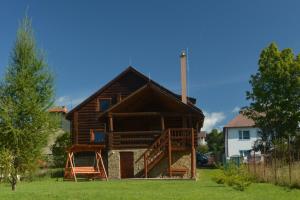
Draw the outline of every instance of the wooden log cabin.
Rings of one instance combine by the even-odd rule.
[[[204,120],[204,116],[201,110],[195,106],[196,99],[188,97],[186,97],[185,60],[185,54],[181,55],[182,80],[183,90],[182,95],[176,94],[150,79],[132,67],[129,67],[99,90],[93,94],[68,113],[66,117],[71,123],[71,129],[73,149],[78,149],[81,145],[86,149],[92,149],[98,146],[101,151],[101,155],[103,159],[103,169],[107,174],[109,179],[132,178],[156,178],[173,177],[196,178],[196,171],[195,150],[197,143],[197,133],[200,132]],[[91,154],[82,154],[78,151],[69,153],[72,156],[80,158]]]

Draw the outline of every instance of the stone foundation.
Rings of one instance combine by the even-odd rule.
[[[188,173],[183,176],[182,178],[191,178],[191,153],[189,152],[172,152],[172,164],[171,168],[186,168],[188,169]],[[158,177],[165,178],[163,177],[168,177],[168,172],[169,164],[168,157],[166,157],[162,160],[153,168],[152,169],[149,174],[149,177],[154,178]]]
[[[127,149],[125,150],[112,150],[108,151],[108,177],[111,179],[120,179],[121,176],[120,171],[120,152],[133,152],[134,156],[134,177],[138,178],[141,177],[142,170],[144,169],[144,163],[143,156],[140,160],[141,155],[147,150],[145,149]]]
[[[134,156],[134,177],[136,178],[140,178],[143,176],[144,172],[143,173],[144,167],[144,161],[143,157],[141,158],[140,158],[142,154],[147,150],[145,149],[127,149],[125,150],[112,150],[108,151],[108,177],[111,179],[120,179],[121,175],[120,174],[120,152],[133,152]],[[191,153],[189,152],[172,152],[172,168],[188,168],[188,173],[182,178],[190,178],[191,176]],[[152,168],[148,175],[149,178],[161,178],[168,177],[168,157],[164,157],[153,169]]]

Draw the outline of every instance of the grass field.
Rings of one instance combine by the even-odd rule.
[[[91,199],[99,199],[124,200],[128,199],[133,200],[155,199],[156,200],[167,199],[194,200],[192,199],[213,200],[284,200],[300,200],[300,190],[294,189],[292,190],[270,184],[253,184],[243,192],[234,190],[230,187],[216,184],[210,179],[217,170],[198,170],[199,181],[187,181],[181,180],[177,181],[163,180],[127,180],[117,181],[119,180],[104,182],[100,181],[92,182],[80,182],[76,183],[72,182],[63,182],[62,180],[50,179],[46,179],[38,181],[18,183],[17,192],[12,192],[9,186],[4,184],[0,185],[0,200],[13,199],[65,199],[82,199],[86,200]]]

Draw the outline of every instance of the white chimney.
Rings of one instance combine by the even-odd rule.
[[[187,66],[187,57],[185,51],[182,51],[181,56],[180,54],[181,66],[181,99],[183,103],[187,104],[187,83],[186,76],[187,78],[186,72],[187,74],[186,70]]]

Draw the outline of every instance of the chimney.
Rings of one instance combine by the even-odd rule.
[[[181,66],[181,99],[183,103],[187,104],[187,81],[186,78],[187,80],[186,75],[187,61],[187,57],[185,51],[182,51],[181,56],[180,54]]]

